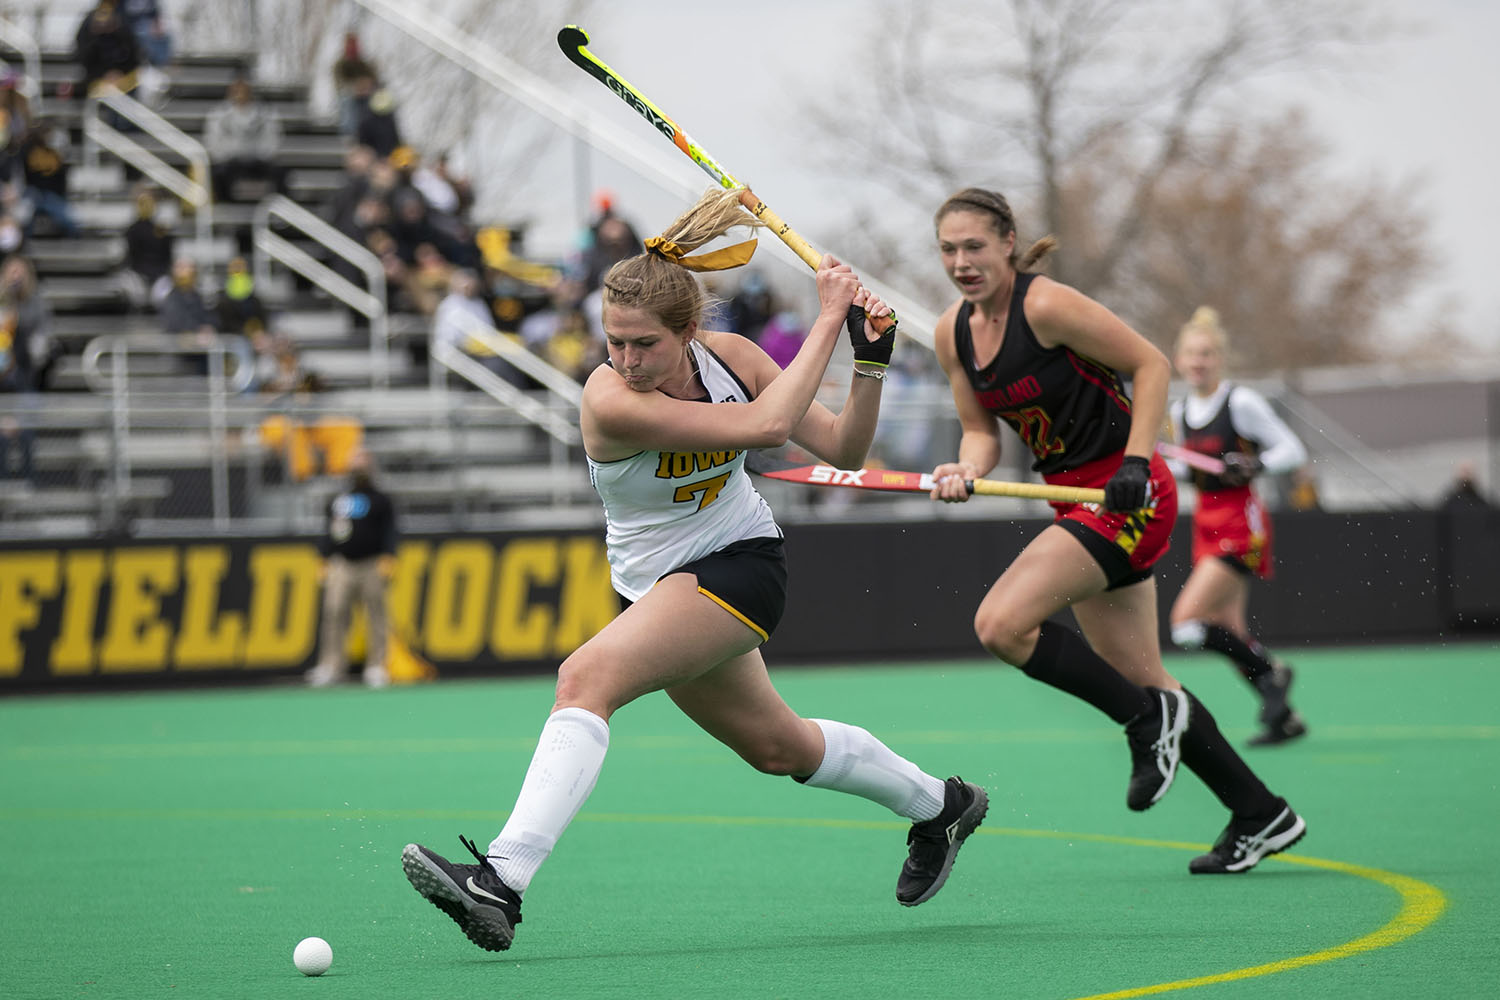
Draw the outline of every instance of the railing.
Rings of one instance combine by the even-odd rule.
[[[1388,509],[1417,506],[1420,502],[1402,476],[1373,449],[1368,447],[1306,399],[1291,391],[1273,397],[1278,405],[1301,426],[1301,436],[1315,455],[1315,466],[1321,477],[1354,482],[1366,508],[1378,506]]]
[[[91,168],[98,168],[101,147],[133,166],[193,208],[200,253],[206,256],[213,229],[213,203],[210,185],[211,169],[209,155],[203,145],[149,108],[123,93],[114,90],[88,100],[84,116],[85,164]],[[103,119],[101,110],[105,106],[187,160],[191,173],[185,174]]]
[[[554,405],[543,404],[497,375],[449,341],[434,338],[428,355],[440,365],[461,375],[564,445],[573,446],[582,443],[576,420],[582,392],[581,385],[490,325],[471,314],[457,314],[464,336],[475,340],[544,387]],[[432,365],[429,372],[434,388],[442,388],[442,368]]]
[[[110,441],[112,460],[103,513],[107,524],[116,521],[132,478],[130,449],[133,401],[130,356],[165,356],[173,360],[190,355],[205,357],[207,380],[186,377],[173,380],[176,402],[196,403],[184,390],[185,384],[206,389],[208,428],[211,441],[220,442],[227,440],[227,395],[241,392],[249,386],[254,374],[253,354],[245,338],[233,335],[218,335],[201,342],[182,336],[163,334],[120,334],[95,337],[83,352],[83,372],[91,387],[110,396],[112,417]],[[229,529],[229,489],[227,456],[224,447],[211,447],[209,457],[213,525],[217,530]],[[232,366],[226,363],[231,356],[235,362]]]
[[[255,278],[263,288],[269,283],[269,262],[273,259],[303,276],[327,293],[368,319],[370,332],[370,368],[373,387],[383,388],[389,385],[389,342],[390,330],[385,273],[378,257],[319,217],[282,195],[275,195],[261,201],[255,209],[253,235]],[[360,288],[299,247],[272,231],[270,227],[273,219],[294,229],[350,264],[364,275],[368,283],[368,290]]]
[[[10,48],[21,54],[25,71],[20,90],[29,100],[33,113],[39,116],[44,113],[44,97],[41,72],[40,48],[32,35],[10,21],[0,18],[0,45]]]

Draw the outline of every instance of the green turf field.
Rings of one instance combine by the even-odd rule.
[[[989,662],[933,663],[872,668],[772,669],[781,690],[799,712],[862,724],[939,777],[957,772],[990,790],[988,822],[967,844],[944,891],[919,909],[894,903],[906,824],[868,802],[753,773],[654,695],[618,713],[600,786],[531,887],[512,951],[483,953],[404,881],[399,852],[411,840],[461,859],[460,832],[486,844],[504,822],[551,700],[551,679],[450,683],[378,691],[272,688],[12,699],[0,702],[0,849],[7,861],[0,907],[0,996],[133,998],[912,997],[1396,997],[1471,996],[1491,990],[1500,958],[1500,870],[1491,851],[1500,820],[1500,646],[1466,645],[1299,652],[1296,698],[1313,731],[1303,742],[1246,755],[1310,823],[1304,842],[1245,876],[1189,877],[1185,865],[1223,826],[1222,808],[1186,770],[1166,800],[1144,815],[1125,810],[1126,751],[1120,732],[1083,705]],[[1251,732],[1255,702],[1222,660],[1180,656],[1169,663],[1239,743]],[[309,934],[331,941],[335,963],[322,979],[305,979],[291,965],[292,946]]]

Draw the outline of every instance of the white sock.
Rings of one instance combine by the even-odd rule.
[[[931,820],[940,813],[944,803],[944,782],[924,772],[914,764],[898,755],[863,728],[834,721],[815,719],[825,738],[825,755],[818,769],[802,783],[810,786],[835,790],[863,797],[885,806],[898,814],[915,821]]]
[[[533,876],[555,847],[558,840],[594,788],[608,747],[609,726],[602,718],[584,709],[570,707],[553,712],[544,726],[515,805],[501,833],[491,843],[487,853],[501,880],[518,894],[524,894]]]

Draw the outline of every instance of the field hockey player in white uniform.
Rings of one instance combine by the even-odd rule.
[[[603,316],[610,360],[587,379],[581,406],[581,426],[591,477],[605,505],[612,582],[626,602],[626,610],[561,664],[554,703],[510,817],[485,854],[461,837],[477,864],[454,863],[415,843],[403,849],[403,870],[417,891],[456,921],[473,943],[492,952],[509,948],[530,882],[596,784],[607,751],[612,713],[642,695],[663,689],[686,715],[759,771],[871,799],[913,822],[896,898],[909,907],[926,901],[943,886],[961,843],[981,822],[988,803],[984,790],[960,778],[934,778],[857,726],[798,717],[773,688],[759,649],[776,627],[784,607],[786,574],[781,532],[743,467],[747,450],[796,442],[829,464],[844,468],[862,465],[873,436],[894,331],[878,337],[852,305],[884,318],[890,307],[863,288],[849,267],[826,255],[816,272],[820,314],[785,372],[746,337],[699,330],[705,295],[690,270],[716,270],[746,263],[754,241],[692,257],[692,252],[736,226],[755,225],[732,191],[714,191],[651,241],[645,254],[617,263],[605,277]],[[855,350],[855,378],[838,415],[813,400],[846,320]]]

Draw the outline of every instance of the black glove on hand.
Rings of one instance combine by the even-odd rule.
[[[851,305],[846,320],[846,326],[850,336],[855,361],[883,366],[889,366],[893,351],[896,325],[894,322],[876,341],[868,341],[865,331],[866,312],[861,306]]]
[[[1246,485],[1263,470],[1263,464],[1255,457],[1246,453],[1230,452],[1223,456],[1225,470],[1219,477],[1226,485],[1235,487]]]
[[[1127,455],[1116,472],[1105,485],[1105,510],[1117,512],[1131,511],[1141,508],[1146,504],[1151,473],[1149,460],[1143,457]]]

